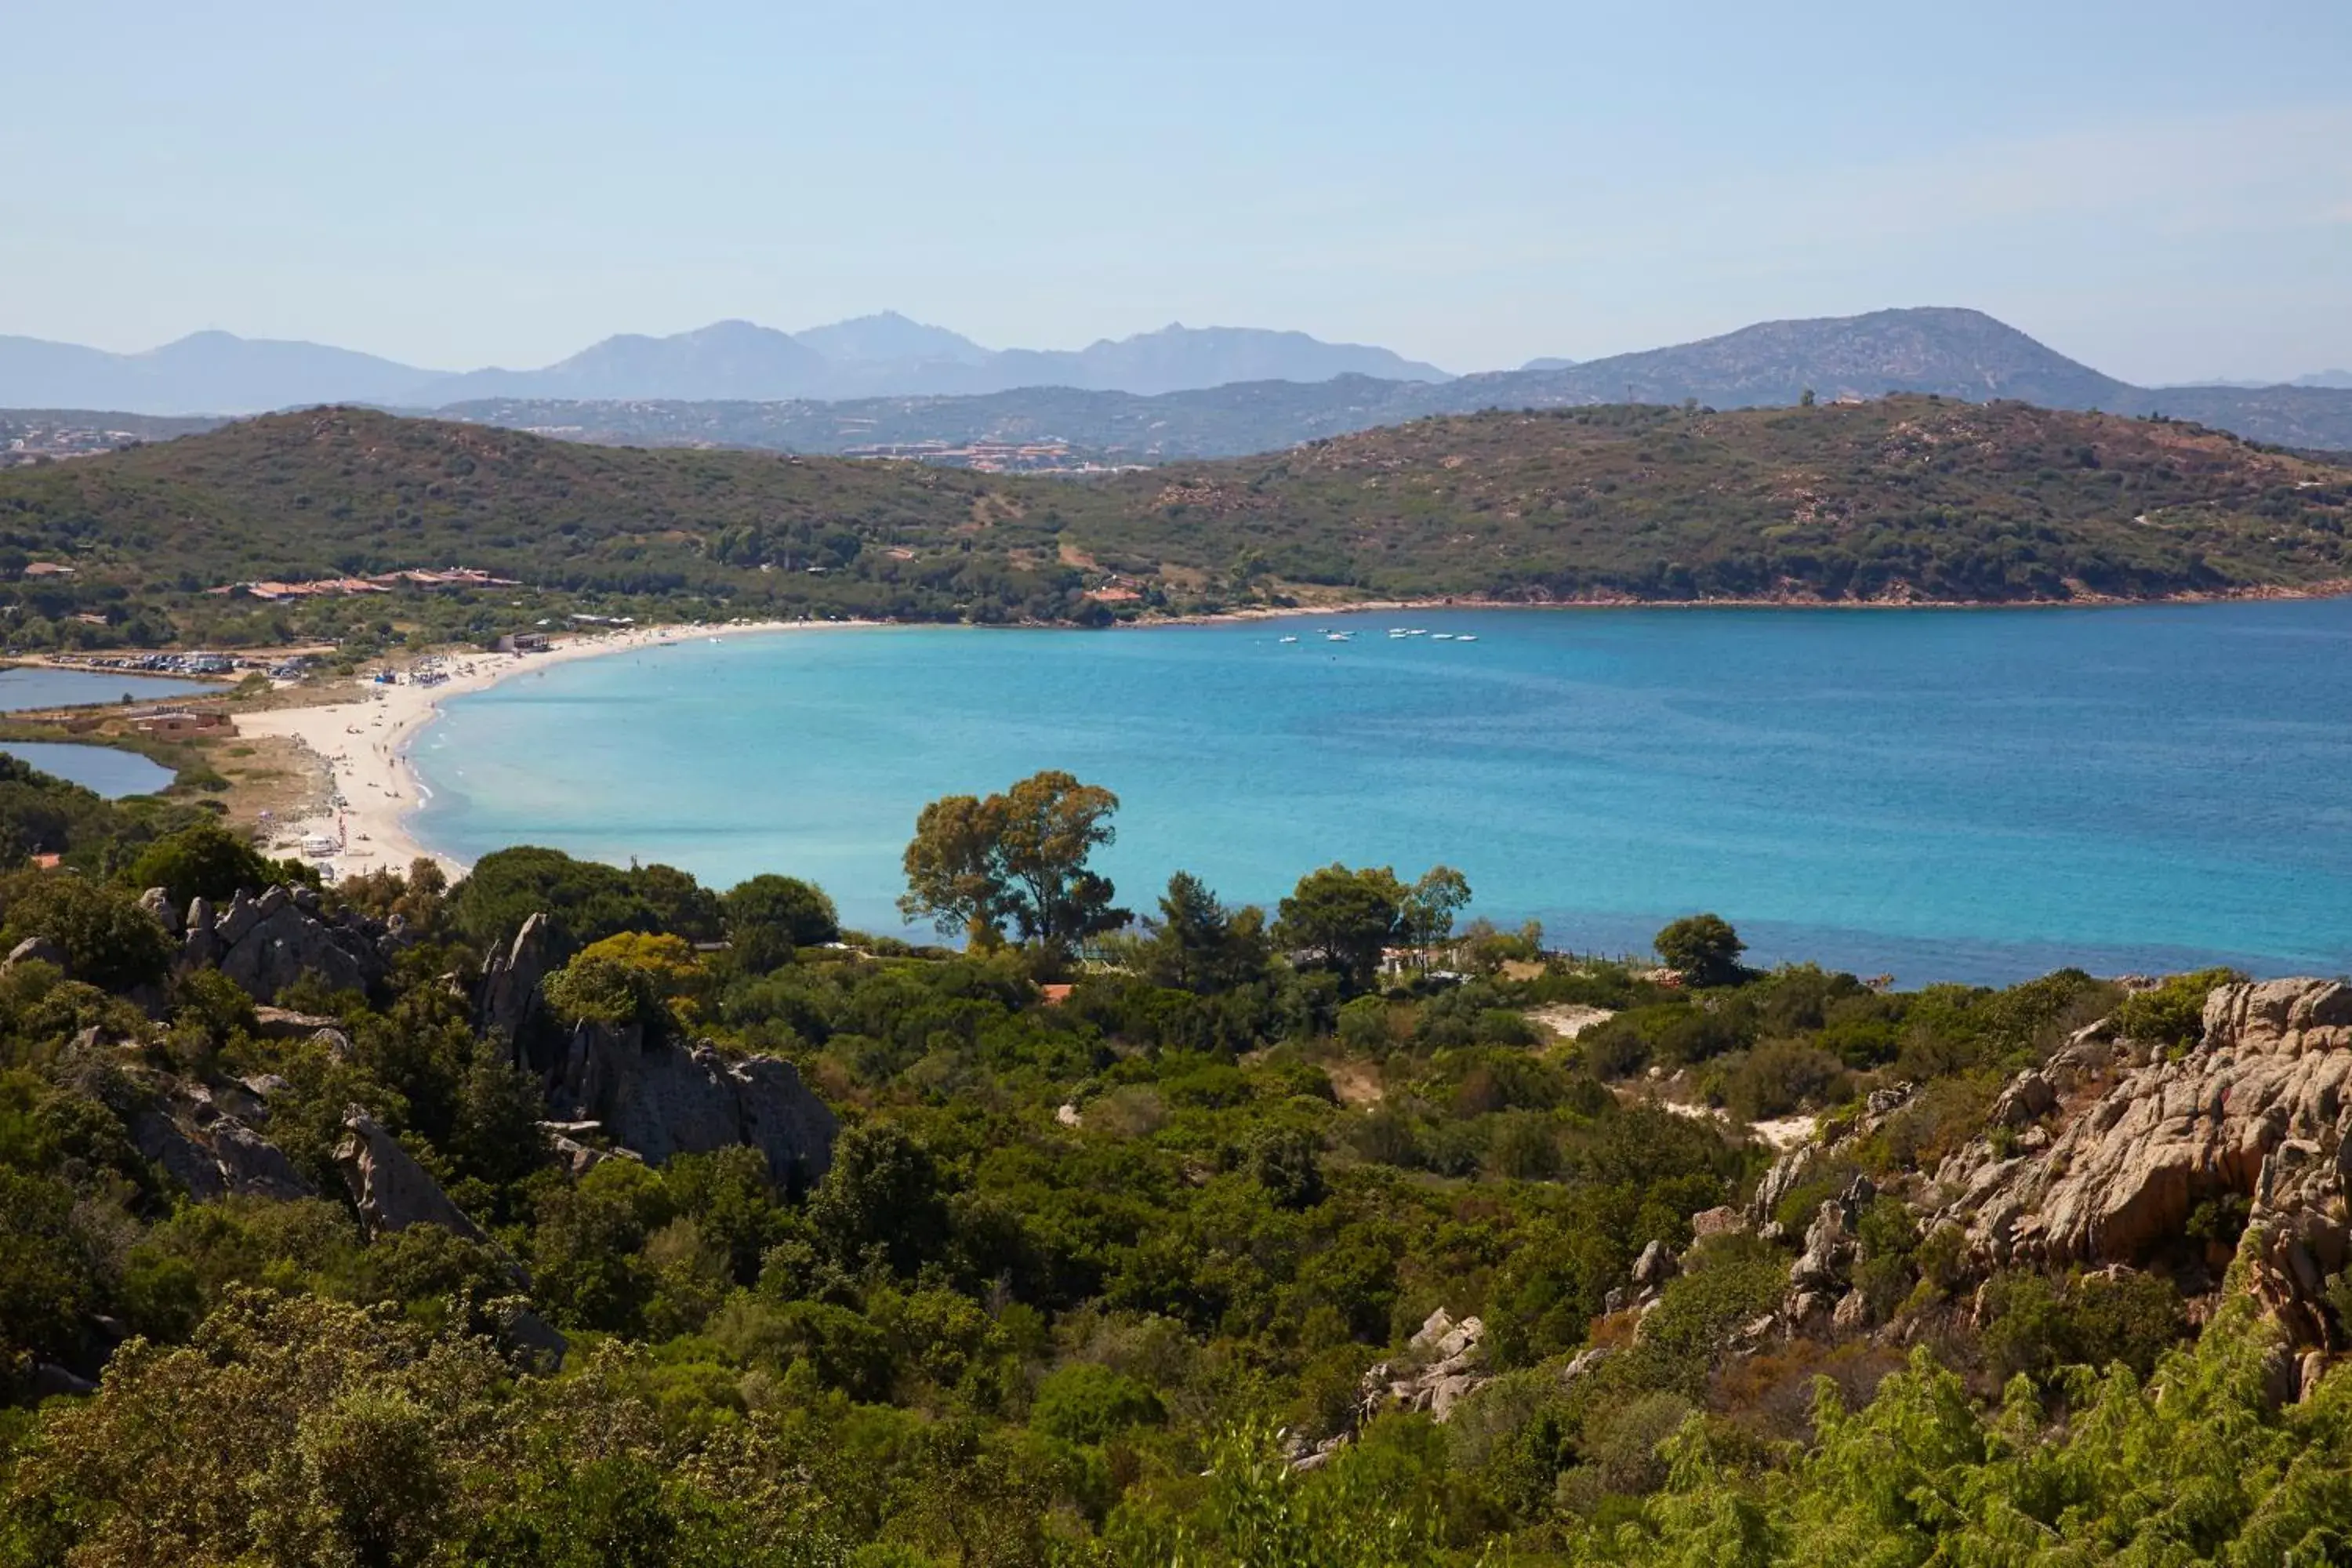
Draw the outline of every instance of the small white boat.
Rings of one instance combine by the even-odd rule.
[[[1296,644],[1299,639],[1296,635],[1286,635],[1279,637],[1278,641],[1283,644]]]
[[[1433,640],[1453,640],[1454,634],[1439,632],[1432,634]]]
[[[1479,640],[1475,634],[1458,634],[1454,640],[1463,643],[1471,643]]]

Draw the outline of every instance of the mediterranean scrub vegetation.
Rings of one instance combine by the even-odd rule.
[[[1250,458],[1173,465],[1090,480],[996,476],[908,464],[733,451],[641,450],[569,444],[508,430],[329,408],[256,418],[170,442],[0,475],[0,595],[13,647],[253,647],[332,639],[349,654],[494,637],[573,614],[670,620],[747,616],[1090,625],[1154,614],[1401,595],[1540,603],[1583,599],[2041,602],[2311,587],[2352,578],[2352,469],[2179,423],[1900,395],[1862,405],[1729,411],[1628,405],[1433,418]],[[463,566],[491,572],[502,584],[379,582],[383,591],[261,598],[242,586]]]
[[[453,886],[426,866],[286,897],[307,918],[371,933],[385,961],[356,989],[306,974],[265,1001],[189,952],[157,914],[290,875],[186,825],[16,770],[0,783],[0,919],[17,951],[0,980],[0,1563],[1297,1564],[2339,1562],[2352,1510],[2352,1381],[2332,1373],[2282,1398],[2273,1326],[2196,1269],[2240,1243],[2218,1208],[2176,1272],[1974,1266],[1888,1190],[1981,1135],[2006,1083],[2129,1006],[2158,1058],[2196,1047],[2195,978],[2136,996],[2073,971],[2005,989],[1891,990],[1807,966],[1756,971],[1717,916],[1668,926],[1656,962],[1546,952],[1540,932],[1460,923],[1471,889],[1448,869],[1310,868],[1276,910],[1232,907],[1183,872],[1112,930],[1113,889],[1087,865],[1117,803],[1060,773],[927,810],[907,858],[913,904],[973,937],[959,951],[845,931],[822,890],[778,874],[715,890],[669,868],[612,868],[533,847],[498,852]],[[552,1117],[536,1028],[581,1060],[621,1031],[638,1062],[719,1076],[777,1058],[839,1119],[820,1178],[781,1180],[748,1131],[637,1158],[603,1125]],[[1853,1261],[1840,1323],[1763,1331],[1840,1235]],[[1817,1118],[1821,1158],[1778,1167],[1747,1125],[1766,1115]],[[485,1021],[534,941],[541,1017],[517,1033]]]

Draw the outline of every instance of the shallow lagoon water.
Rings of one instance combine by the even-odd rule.
[[[142,755],[110,747],[64,742],[12,742],[0,743],[0,751],[55,777],[83,785],[105,798],[115,799],[132,795],[160,793],[173,784],[174,772]]]
[[[1096,633],[890,627],[699,640],[548,667],[455,701],[415,747],[432,798],[415,824],[426,841],[468,858],[511,843],[545,843],[614,862],[667,860],[719,885],[771,868],[824,882],[854,925],[894,930],[898,857],[919,805],[941,793],[992,790],[1041,767],[1064,767],[1120,794],[1119,840],[1106,860],[1129,903],[1145,907],[1171,870],[1196,870],[1230,900],[1270,901],[1322,862],[1457,865],[1498,923],[1538,917],[1555,944],[1631,950],[1673,914],[1713,908],[1739,924],[1760,959],[1809,958],[1905,980],[2005,981],[2073,962],[2107,973],[2223,959],[2271,973],[2352,968],[2352,600],[2055,611],[1419,611]],[[1386,637],[1399,624],[1477,639]]]
[[[105,671],[88,671],[32,666],[0,668],[0,712],[12,712],[66,706],[110,704],[128,697],[138,702],[220,691],[219,686],[201,681]]]

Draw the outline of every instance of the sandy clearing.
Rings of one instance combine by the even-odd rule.
[[[1526,1015],[1529,1020],[1567,1039],[1574,1039],[1583,1031],[1615,1016],[1614,1011],[1593,1006],[1575,1005],[1558,1005],[1531,1010]]]

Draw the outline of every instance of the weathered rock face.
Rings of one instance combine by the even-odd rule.
[[[1474,1316],[1457,1321],[1442,1307],[1432,1313],[1408,1344],[1418,1362],[1400,1367],[1384,1362],[1367,1371],[1361,1384],[1360,1413],[1365,1419],[1390,1408],[1429,1412],[1435,1420],[1444,1421],[1460,1400],[1487,1382],[1483,1321]]]
[[[1410,1358],[1400,1363],[1381,1362],[1368,1370],[1360,1380],[1355,1427],[1389,1410],[1426,1411],[1438,1422],[1445,1422],[1462,1400],[1491,1380],[1483,1344],[1484,1322],[1475,1316],[1457,1321],[1443,1307],[1433,1311],[1409,1342]],[[1353,1438],[1352,1428],[1310,1445],[1302,1437],[1289,1446],[1286,1454],[1294,1469],[1311,1470],[1321,1467]]]
[[[1911,1101],[1916,1086],[1904,1084],[1874,1091],[1866,1100],[1861,1115],[1836,1138],[1826,1142],[1811,1142],[1798,1145],[1778,1157],[1761,1178],[1748,1205],[1748,1217],[1773,1240],[1779,1237],[1771,1227],[1772,1216],[1784,1199],[1820,1167],[1835,1160],[1869,1138]]]
[[[544,913],[534,913],[524,921],[506,952],[493,953],[485,964],[476,1003],[476,1032],[512,1047],[521,1041],[540,1005],[540,989],[550,969],[548,918]]]
[[[139,900],[141,907],[155,918],[170,935],[177,936],[181,934],[181,914],[173,905],[169,898],[168,889],[159,887],[147,889]]]
[[[520,1289],[529,1289],[529,1275],[476,1226],[387,1131],[361,1108],[352,1107],[344,1119],[345,1137],[337,1149],[337,1159],[371,1240],[417,1225],[433,1225],[499,1251],[504,1267]],[[544,1367],[560,1367],[569,1346],[564,1336],[518,1300],[507,1302],[499,1324],[500,1334],[513,1351]]]
[[[12,967],[21,963],[42,963],[62,970],[68,967],[64,951],[48,939],[41,937],[28,937],[15,946],[6,956],[5,966]]]
[[[488,1238],[446,1195],[431,1177],[372,1116],[355,1107],[344,1118],[345,1137],[336,1152],[354,1202],[371,1238],[419,1224],[433,1224],[478,1243]]]
[[[2045,1148],[2006,1156],[1990,1137],[1955,1154],[1937,1176],[1948,1196],[1937,1220],[1966,1227],[1972,1255],[1984,1264],[2143,1264],[2158,1248],[2179,1246],[2199,1205],[2233,1198],[2247,1202],[2259,1258],[2253,1287],[2304,1343],[2325,1338],[2315,1307],[2321,1276],[2343,1268],[2347,1256],[2346,1178],[2352,1150],[2352,987],[2307,978],[2217,988],[2205,1005],[2203,1043],[2181,1058],[2119,1069],[2103,1093],[2070,1115],[2061,1113]],[[2014,1085],[2002,1104],[2022,1106],[2035,1095]]]
[[[1651,1290],[1662,1289],[1664,1285],[1680,1273],[1680,1260],[1662,1241],[1654,1240],[1648,1243],[1633,1266],[1631,1277],[1636,1288]]]
[[[181,963],[185,966],[212,965],[257,1001],[268,1003],[303,974],[315,974],[333,990],[368,990],[382,982],[402,933],[378,921],[351,913],[327,915],[312,889],[278,887],[255,899],[241,889],[226,908],[215,913],[209,900],[192,900],[184,918],[174,913],[160,889],[151,889],[144,900],[167,930],[181,932]]]
[[[539,1126],[548,1136],[549,1144],[559,1160],[565,1164],[575,1180],[609,1160],[619,1159],[641,1162],[641,1157],[630,1150],[608,1150],[583,1143],[570,1134],[584,1131],[601,1131],[601,1124],[593,1122],[579,1123],[543,1121]]]
[[[243,1120],[222,1110],[202,1086],[184,1085],[130,1119],[133,1145],[200,1201],[235,1194],[289,1199],[315,1195],[315,1190],[283,1154]]]
[[[551,1109],[560,1120],[599,1122],[615,1142],[658,1166],[675,1155],[742,1144],[761,1150],[778,1183],[804,1190],[827,1170],[837,1121],[790,1064],[768,1056],[730,1060],[708,1044],[646,1043],[643,1029],[583,1023],[574,1029],[559,1078],[551,1092]]]

